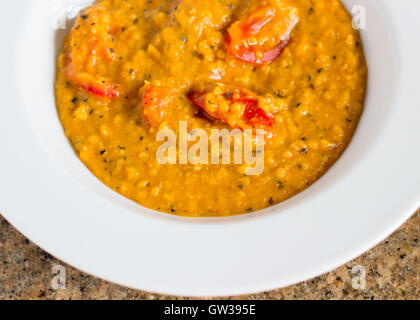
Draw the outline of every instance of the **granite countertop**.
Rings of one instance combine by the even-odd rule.
[[[252,295],[228,298],[241,299],[420,299],[420,210],[418,210],[411,219],[387,239],[377,246],[356,259],[328,273],[308,281],[284,288]],[[130,289],[104,281],[79,271],[57,260],[17,232],[5,219],[0,216],[0,299],[164,299],[175,298]],[[61,265],[65,267],[66,273],[66,288],[56,290],[52,288],[52,269],[54,265]],[[352,272],[357,270],[365,270],[365,289],[357,288],[362,282],[352,280],[358,275]]]

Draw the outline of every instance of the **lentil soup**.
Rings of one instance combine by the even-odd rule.
[[[98,179],[117,192],[148,208],[183,216],[225,216],[252,212],[278,203],[309,187],[337,160],[350,141],[362,111],[367,75],[362,45],[357,31],[352,28],[352,19],[339,0],[98,0],[78,16],[58,58],[55,89],[58,112],[66,135],[82,161]],[[159,129],[168,128],[178,132],[179,121],[187,121],[188,130],[202,128],[210,135],[212,129],[265,129],[264,170],[258,175],[247,175],[248,164],[160,164],[155,157],[161,143],[155,138]]]

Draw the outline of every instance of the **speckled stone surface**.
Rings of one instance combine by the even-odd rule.
[[[245,296],[226,298],[241,299],[420,299],[420,210],[418,210],[411,219],[385,241],[358,258],[335,270],[311,280],[288,287],[268,292]],[[93,277],[79,271],[55,259],[22,236],[4,219],[0,215],[0,299],[172,299],[176,297],[164,296],[128,289]],[[66,289],[54,290],[51,284],[52,276],[52,267],[57,264],[66,267]],[[352,272],[353,266],[360,266],[365,269],[366,279],[366,289],[353,289],[352,280],[355,276]]]

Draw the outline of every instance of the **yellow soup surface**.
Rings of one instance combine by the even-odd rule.
[[[339,0],[103,0],[94,3],[79,15],[65,41],[58,59],[55,89],[58,112],[66,135],[82,161],[98,179],[117,192],[145,207],[177,215],[198,217],[235,215],[259,210],[283,201],[310,186],[337,160],[350,141],[361,114],[366,87],[367,71],[361,41],[350,16]],[[175,162],[165,164],[157,160],[157,152],[164,142],[157,139],[157,133],[168,128],[180,136],[180,123],[186,123],[188,133],[201,128],[210,137],[213,129],[253,130],[252,139],[256,140],[256,129],[264,129],[263,170],[257,174],[249,174],[252,163]],[[177,144],[176,153],[180,159],[180,149]],[[194,141],[189,141],[187,147],[194,145]]]

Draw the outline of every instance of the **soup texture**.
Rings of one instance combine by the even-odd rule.
[[[352,28],[352,19],[339,0],[102,0],[81,11],[65,41],[58,59],[55,89],[57,109],[65,133],[81,160],[98,179],[117,192],[145,207],[177,215],[196,217],[209,217],[235,215],[259,210],[283,201],[310,186],[337,160],[350,141],[361,115],[366,86],[367,70],[358,31]],[[219,164],[204,161],[180,163],[180,148],[176,148],[176,163],[161,163],[156,155],[163,143],[157,139],[157,133],[166,128],[180,135],[180,123],[186,123],[188,132],[201,129],[210,137],[214,129],[244,132],[253,129],[252,140],[264,139],[263,170],[257,174],[251,174],[253,163],[223,163],[221,153]],[[262,152],[254,147],[253,157]],[[196,142],[188,141],[188,148]],[[264,130],[258,137],[257,129]]]

